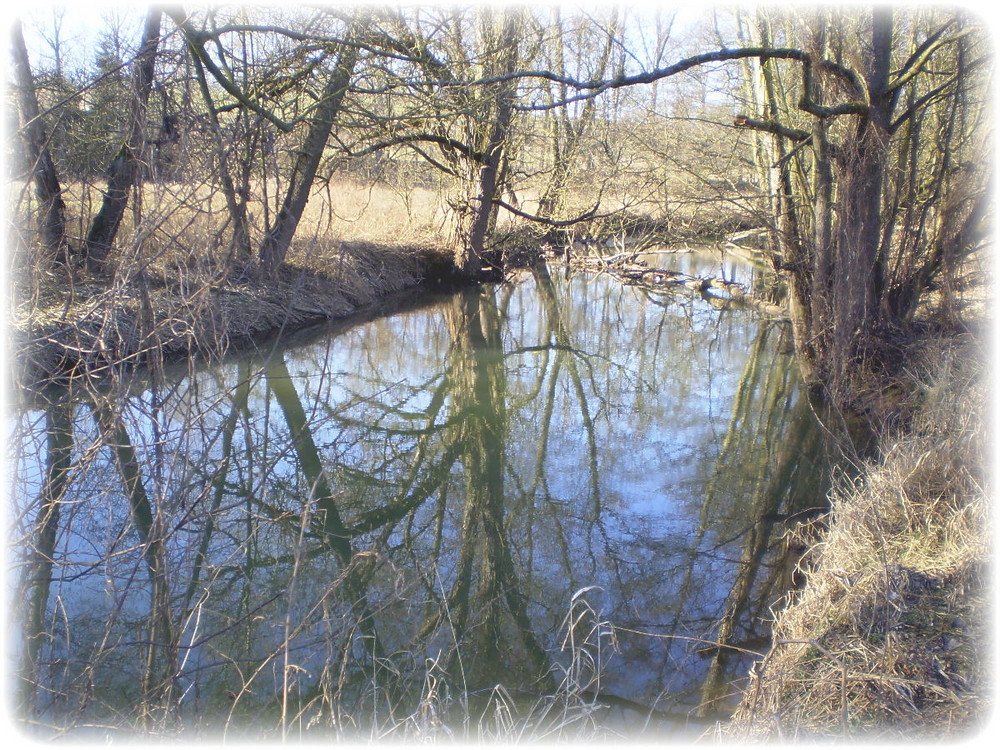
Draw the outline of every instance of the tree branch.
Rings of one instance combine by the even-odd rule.
[[[809,59],[808,54],[802,50],[790,48],[747,47],[734,49],[725,48],[692,56],[665,67],[633,75],[622,75],[611,79],[592,81],[580,81],[567,76],[557,75],[548,71],[524,71],[477,81],[472,85],[485,84],[518,78],[537,78],[561,84],[585,93],[551,102],[517,107],[521,111],[536,111],[552,109],[577,101],[589,98],[609,90],[654,82],[711,62],[721,62],[755,57],[761,59],[790,59],[802,61]]]
[[[614,214],[606,214],[599,216],[595,213],[601,204],[599,202],[578,217],[566,220],[556,220],[548,219],[524,212],[498,198],[494,198],[493,203],[501,207],[515,215],[533,222],[554,227],[562,227],[569,226],[596,218],[603,218]]]
[[[955,75],[950,78],[939,86],[927,92],[920,97],[893,121],[889,128],[889,133],[892,134],[896,132],[900,126],[913,117],[915,113],[923,107],[930,101],[941,94],[949,87],[959,82],[961,76]],[[990,58],[982,57],[969,64],[965,69],[964,75],[988,62]]]
[[[823,106],[812,100],[810,93],[813,89],[812,78],[813,74],[812,67],[812,61],[808,57],[803,60],[802,73],[802,96],[798,104],[799,109],[821,119],[825,119],[850,114],[867,115],[870,110],[868,104],[860,101],[852,101],[833,106]]]
[[[738,127],[745,127],[756,130],[766,132],[798,142],[802,142],[810,140],[812,136],[811,132],[785,126],[773,121],[762,121],[749,118],[744,115],[737,115],[734,119],[734,125]]]
[[[287,123],[249,99],[234,83],[229,80],[221,69],[214,62],[204,48],[204,43],[211,37],[193,28],[185,11],[180,6],[165,6],[163,11],[175,24],[184,36],[190,51],[226,92],[235,98],[241,105],[254,112],[273,124],[281,131],[287,133],[293,131],[293,125]]]
[[[352,151],[350,146],[342,143],[342,147],[346,156],[355,157],[365,156],[396,145],[411,145],[415,143],[433,143],[444,149],[449,149],[457,151],[474,162],[481,164],[485,157],[483,153],[476,151],[467,145],[455,139],[427,133],[416,133],[395,136],[388,139],[374,143],[357,151]]]
[[[902,87],[920,73],[924,66],[933,54],[941,47],[954,42],[973,32],[970,28],[946,39],[939,38],[948,27],[954,23],[953,19],[923,42],[907,61],[899,73],[888,85],[887,91],[893,91]]]

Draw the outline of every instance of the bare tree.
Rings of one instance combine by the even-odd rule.
[[[94,218],[86,239],[85,252],[87,259],[99,268],[103,268],[116,236],[127,206],[129,193],[140,176],[140,165],[144,159],[145,141],[144,137],[146,109],[152,87],[157,47],[159,42],[162,11],[157,7],[152,7],[147,13],[139,52],[135,60],[132,78],[132,106],[127,115],[128,126],[125,139],[109,169],[109,177],[104,199],[100,210]]]
[[[54,256],[56,262],[66,261],[65,209],[59,177],[49,149],[48,138],[41,116],[20,20],[15,20],[11,30],[13,63],[20,124],[20,134],[26,150],[26,162],[30,170],[39,204],[38,219],[38,229],[43,248]]]
[[[274,224],[264,239],[259,249],[259,258],[262,271],[266,274],[273,274],[284,260],[312,189],[314,180],[335,120],[341,110],[359,54],[357,46],[349,43],[344,45],[337,60],[334,70],[330,72],[316,108],[309,121],[309,128],[303,144],[297,154],[283,202]],[[354,20],[348,36],[348,41],[363,32],[364,20]]]
[[[497,207],[494,201],[502,182],[506,165],[506,148],[511,135],[514,112],[515,82],[508,80],[495,84],[495,92],[490,98],[491,118],[484,122],[483,160],[476,177],[476,186],[467,228],[462,235],[463,240],[456,256],[456,264],[460,272],[472,276],[495,261],[488,257],[487,240],[496,221]],[[511,73],[518,63],[518,40],[522,23],[521,12],[507,8],[501,14],[502,28],[494,32],[492,13],[488,13],[483,20],[483,36],[492,58],[487,65],[487,76]]]
[[[933,279],[945,276],[984,240],[989,171],[983,157],[984,70],[989,58],[977,29],[959,13],[930,12],[918,17],[921,28],[909,53],[898,45],[898,20],[891,8],[842,13],[835,40],[821,15],[814,14],[791,26],[788,40],[801,39],[801,46],[777,46],[764,35],[749,46],[700,53],[655,70],[603,79],[579,80],[547,71],[521,71],[489,81],[528,77],[562,83],[575,93],[552,103],[522,105],[522,110],[548,110],[626,87],[649,84],[713,63],[756,60],[762,68],[765,118],[738,115],[735,126],[765,132],[789,145],[786,157],[777,161],[775,246],[782,249],[774,264],[789,282],[789,306],[804,376],[813,385],[825,384],[836,399],[853,365],[882,334],[906,324]],[[913,224],[885,202],[891,180],[924,169],[928,157],[935,176],[924,210],[937,219]],[[949,113],[941,123],[943,137],[923,139],[919,159],[911,158],[919,124],[941,112]],[[772,66],[784,66],[783,85],[794,89],[779,93],[777,79],[766,72]],[[798,157],[800,176],[795,180],[784,162]],[[968,180],[954,181],[959,158]],[[910,238],[909,246],[898,245],[900,228]],[[901,106],[907,91],[911,103]]]

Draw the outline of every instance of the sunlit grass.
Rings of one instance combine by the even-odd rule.
[[[989,622],[984,563],[990,556],[991,510],[986,489],[986,427],[983,410],[987,385],[980,345],[969,338],[926,340],[909,371],[906,391],[917,410],[907,433],[882,438],[882,457],[866,466],[859,479],[843,482],[832,498],[830,529],[816,548],[805,588],[797,602],[778,616],[772,649],[761,671],[755,674],[729,732],[740,738],[773,739],[793,736],[860,737],[883,740],[955,737],[978,730],[989,709],[983,695],[991,666],[984,657]]]

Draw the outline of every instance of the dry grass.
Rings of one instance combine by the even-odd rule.
[[[448,204],[448,192],[437,192],[421,186],[396,186],[383,182],[365,185],[351,180],[341,180],[318,188],[314,193],[299,228],[298,236],[307,238],[322,237],[335,240],[395,245],[404,244],[430,245],[452,247],[455,235],[455,216]]]
[[[885,740],[962,738],[980,728],[990,710],[988,649],[990,614],[987,605],[987,565],[990,557],[991,509],[986,490],[986,430],[984,404],[988,403],[984,357],[976,341],[968,337],[928,342],[908,373],[919,402],[907,435],[886,441],[883,459],[866,467],[859,481],[843,481],[833,495],[830,528],[816,549],[807,583],[797,602],[778,616],[771,651],[751,676],[750,687],[724,735],[743,741],[792,740],[813,737],[846,737]]]
[[[222,194],[206,185],[146,184],[139,211],[129,210],[119,234],[111,275],[96,277],[81,269],[50,270],[48,261],[29,251],[27,238],[17,236],[17,220],[11,245],[9,319],[19,380],[30,383],[75,371],[96,371],[151,362],[196,351],[218,353],[235,344],[321,319],[339,317],[422,281],[428,269],[442,264],[447,255],[447,215],[430,192],[420,188],[405,192],[383,185],[365,188],[347,182],[319,189],[307,208],[287,260],[277,279],[264,282],[234,271],[227,246],[229,231]],[[92,186],[74,184],[67,191],[70,239],[78,243],[99,200]],[[15,215],[31,216],[30,192],[12,184]],[[259,201],[249,208],[255,243],[263,236],[263,206]],[[275,193],[276,186],[256,185],[254,197]]]
[[[32,300],[14,308],[12,331],[19,380],[25,384],[83,371],[98,374],[141,363],[148,364],[189,353],[220,354],[232,346],[284,330],[289,331],[318,320],[341,317],[421,282],[431,255],[421,248],[377,247],[367,243],[330,243],[310,258],[294,257],[280,268],[277,278],[263,281],[241,276],[225,277],[213,274],[210,268],[189,269],[182,266],[139,277],[120,277],[110,286],[85,279],[47,289]]]
[[[318,181],[298,227],[297,236],[305,244],[317,239],[397,245],[410,244],[442,246],[453,244],[455,215],[449,204],[454,198],[454,187],[446,184],[437,189],[416,185],[395,185],[385,181],[366,184],[347,178],[326,182]],[[139,214],[134,199],[124,217],[117,244],[123,257],[136,241],[154,237],[173,249],[210,250],[230,233],[225,196],[215,185],[203,183],[149,182],[143,185]],[[77,241],[84,235],[102,200],[103,185],[74,182],[65,186],[69,236]],[[284,186],[273,179],[253,182],[249,189],[248,213],[253,240],[260,241],[268,221],[273,221]],[[8,183],[8,201],[16,215],[33,216],[33,199],[30,188],[22,180]],[[213,240],[208,246],[189,241]]]
[[[475,694],[467,693],[460,684],[449,684],[448,676],[441,668],[442,657],[425,660],[423,689],[415,709],[372,728],[365,741],[397,741],[426,743],[455,742],[483,744],[596,743],[620,739],[621,735],[605,721],[607,708],[598,696],[606,662],[617,650],[613,626],[602,619],[585,597],[596,587],[587,587],[574,593],[561,626],[560,660],[553,665],[554,689],[550,693],[535,694],[520,690],[509,690],[501,684]],[[337,739],[359,739],[348,734]]]

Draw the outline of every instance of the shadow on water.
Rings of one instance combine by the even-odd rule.
[[[550,276],[543,267],[517,284],[469,289],[287,348],[172,374],[141,387],[50,393],[47,406],[24,408],[12,418],[13,540],[17,562],[10,595],[20,607],[16,698],[18,718],[40,736],[158,732],[203,736],[419,736],[504,737],[527,715],[536,739],[700,728],[732,709],[735,686],[767,643],[770,613],[793,587],[802,529],[823,512],[832,454],[790,360],[788,334],[783,325],[681,293],[656,297],[595,276]]]

